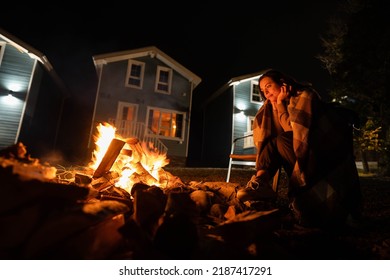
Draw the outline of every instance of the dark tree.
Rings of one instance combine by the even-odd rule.
[[[363,133],[367,134],[365,125],[367,121],[373,122],[369,129],[380,131],[379,138],[384,145],[376,145],[380,163],[380,170],[385,176],[390,174],[389,160],[390,136],[389,130],[390,112],[389,84],[390,76],[389,62],[390,54],[390,11],[382,0],[343,0],[334,16],[330,18],[327,32],[321,41],[325,52],[318,57],[329,72],[334,83],[330,94],[334,102],[338,102],[358,113],[362,124],[360,133],[357,138],[361,137]],[[357,147],[364,153],[361,146]]]

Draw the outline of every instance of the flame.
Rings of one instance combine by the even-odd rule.
[[[152,143],[149,143],[148,145],[144,142],[141,143],[144,152],[144,156],[142,159],[142,163],[153,177],[160,179],[159,176],[159,171],[165,166],[169,163],[169,161],[166,157],[166,154],[162,154],[158,152],[158,150],[154,148]]]
[[[102,160],[111,142],[115,137],[116,132],[116,128],[107,123],[100,123],[97,127],[98,134],[94,136],[95,143],[96,147],[94,152],[93,152],[91,164],[90,162],[89,167],[95,170],[98,167]]]
[[[157,149],[154,148],[152,143],[141,142],[134,145],[128,144],[126,139],[116,133],[116,128],[107,123],[100,123],[97,127],[97,135],[94,136],[96,147],[93,153],[91,162],[89,163],[89,167],[95,171],[98,167],[107,151],[111,141],[115,138],[126,142],[123,149],[128,149],[133,151],[131,156],[119,154],[110,171],[118,172],[119,176],[115,182],[115,186],[123,188],[130,193],[132,187],[135,183],[140,182],[148,185],[163,186],[160,182],[160,175],[163,167],[169,163],[165,153],[159,153]],[[137,166],[139,169],[139,164],[142,166],[141,169],[146,170],[149,176],[137,176]]]

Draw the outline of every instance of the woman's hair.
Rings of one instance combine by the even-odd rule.
[[[281,86],[284,84],[291,86],[291,90],[290,94],[293,96],[296,95],[297,91],[301,91],[310,87],[313,91],[311,83],[304,83],[296,81],[294,78],[281,72],[277,70],[268,70],[267,72],[260,76],[259,81],[259,88],[260,86],[260,81],[266,77],[270,78],[271,79],[277,84]],[[263,100],[266,100],[264,93],[260,90],[260,95],[262,96]]]

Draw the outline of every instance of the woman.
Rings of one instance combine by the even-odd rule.
[[[268,183],[279,168],[283,167],[289,178],[289,189],[288,194],[291,201],[290,205],[300,222],[318,225],[325,225],[343,223],[349,215],[355,218],[360,217],[361,199],[359,180],[354,158],[352,144],[352,124],[346,116],[345,110],[323,102],[318,94],[310,85],[297,82],[294,78],[275,70],[270,70],[259,78],[260,92],[265,101],[256,115],[253,128],[254,140],[257,150],[256,172],[245,188],[237,192],[238,198],[243,201],[277,197]]]

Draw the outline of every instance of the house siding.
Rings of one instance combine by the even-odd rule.
[[[127,87],[125,82],[128,64],[128,59],[111,62],[101,65],[100,83],[97,94],[97,100],[95,108],[93,125],[96,127],[99,122],[106,122],[110,119],[116,119],[119,101],[138,105],[137,118],[137,122],[145,123],[148,119],[148,108],[154,108],[167,109],[185,114],[185,126],[184,139],[179,140],[162,138],[157,136],[160,140],[168,149],[167,155],[186,159],[188,152],[189,129],[193,84],[189,79],[173,69],[155,56],[146,55],[138,57],[133,57],[130,59],[145,63],[143,84],[141,89]],[[173,70],[172,85],[170,94],[155,92],[156,74],[159,65]],[[96,133],[96,128],[93,128],[93,133]]]
[[[1,96],[0,99],[0,149],[2,149],[14,144],[15,144],[20,120],[23,107],[23,101],[19,100],[20,99],[15,100],[12,106],[9,105],[8,101],[6,101],[6,96]]]
[[[3,53],[0,64],[0,150],[14,144],[20,142],[27,146],[29,154],[33,157],[41,157],[56,149],[61,149],[57,145],[58,136],[64,99],[67,94],[65,86],[45,56],[27,44],[0,28],[0,40]],[[10,105],[7,94],[10,93],[15,97]]]
[[[0,67],[0,87],[3,92],[0,96],[0,150],[16,143],[21,123],[24,106],[31,77],[34,64],[34,60],[30,58],[27,54],[21,52],[11,45],[7,44],[5,47],[2,61]],[[8,103],[8,91],[14,90],[15,99]]]
[[[234,120],[233,139],[244,136],[247,131],[247,125],[249,117],[254,117],[260,107],[260,104],[252,103],[250,99],[251,97],[251,80],[249,80],[234,86],[234,97],[235,95],[234,104],[234,108],[242,108],[244,113],[245,117],[240,116],[238,113],[234,114]],[[235,146],[235,153],[242,154],[253,154],[255,151],[254,147],[250,148],[244,148],[243,141],[238,141]]]

